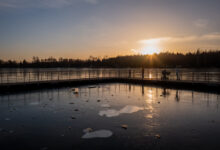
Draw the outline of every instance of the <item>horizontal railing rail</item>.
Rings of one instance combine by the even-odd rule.
[[[162,70],[153,69],[151,70],[145,69],[144,71],[141,69],[86,69],[75,69],[77,70],[57,71],[41,71],[43,70],[36,71],[38,70],[32,71],[8,71],[0,72],[0,84],[19,83],[35,82],[46,81],[55,81],[66,80],[81,79],[108,78],[130,78],[148,80],[166,80],[184,82],[182,81],[189,82],[200,82],[219,83],[220,81],[220,72],[206,72],[202,71],[198,72],[189,72],[178,71],[178,72],[166,70],[171,73],[165,77],[167,77],[168,78],[163,78]]]

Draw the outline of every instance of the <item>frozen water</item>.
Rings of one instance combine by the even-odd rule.
[[[128,105],[123,108],[119,110],[111,109],[107,110],[103,110],[99,112],[99,114],[100,116],[113,117],[119,116],[121,114],[129,114],[137,112],[144,109],[143,107],[134,106],[130,105]]]
[[[89,132],[85,133],[82,137],[84,139],[99,138],[106,138],[111,137],[113,133],[109,130],[103,130],[105,129],[101,130],[98,130],[93,132]]]

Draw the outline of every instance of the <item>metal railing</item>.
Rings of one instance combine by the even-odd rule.
[[[44,81],[52,81],[69,80],[78,79],[111,78],[127,78],[142,79],[142,76],[144,80],[162,80],[162,74],[161,69],[145,69],[144,71],[144,75],[142,75],[142,71],[142,69],[90,69],[86,70],[82,69],[75,70],[61,71],[27,71],[5,72],[0,72],[0,84],[17,83],[37,82]],[[220,82],[220,72],[201,72],[203,71],[193,72],[188,71],[186,72],[180,71],[178,74],[180,80],[177,81],[198,82],[211,82],[216,83]],[[173,80],[171,81],[177,80],[177,76],[175,71],[173,70],[166,70],[170,72],[170,74],[167,80]]]

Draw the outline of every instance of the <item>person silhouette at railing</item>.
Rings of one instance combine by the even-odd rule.
[[[168,80],[168,78],[169,80],[168,75],[170,75],[170,72],[166,71],[166,69],[162,70],[162,75],[161,80]]]
[[[176,68],[176,80],[180,80],[179,70],[180,69]]]
[[[178,103],[180,101],[179,92],[180,91],[176,90],[176,94],[175,98]]]
[[[129,70],[129,78],[131,78],[131,70]]]
[[[144,67],[142,67],[142,81],[144,78]]]

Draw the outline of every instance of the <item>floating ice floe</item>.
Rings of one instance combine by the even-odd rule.
[[[127,114],[125,113],[129,114],[137,112],[144,109],[143,107],[134,106],[130,105],[128,105],[123,108],[119,110],[111,109],[107,110],[103,110],[99,112],[99,114],[100,116],[113,117],[119,116],[121,114]]]
[[[83,130],[84,133],[88,133],[93,131],[93,129],[91,128],[87,128]]]
[[[121,128],[126,129],[128,128],[128,125],[124,125],[126,124],[122,125],[121,124]]]
[[[109,108],[112,107],[108,104],[102,104],[101,107],[105,108]]]
[[[79,89],[77,88],[72,88],[72,90],[74,94],[78,94],[79,93]]]
[[[99,138],[107,138],[112,136],[113,134],[110,130],[106,130],[102,129],[104,130],[98,130],[93,132],[89,132],[85,133],[82,137],[84,139]]]

